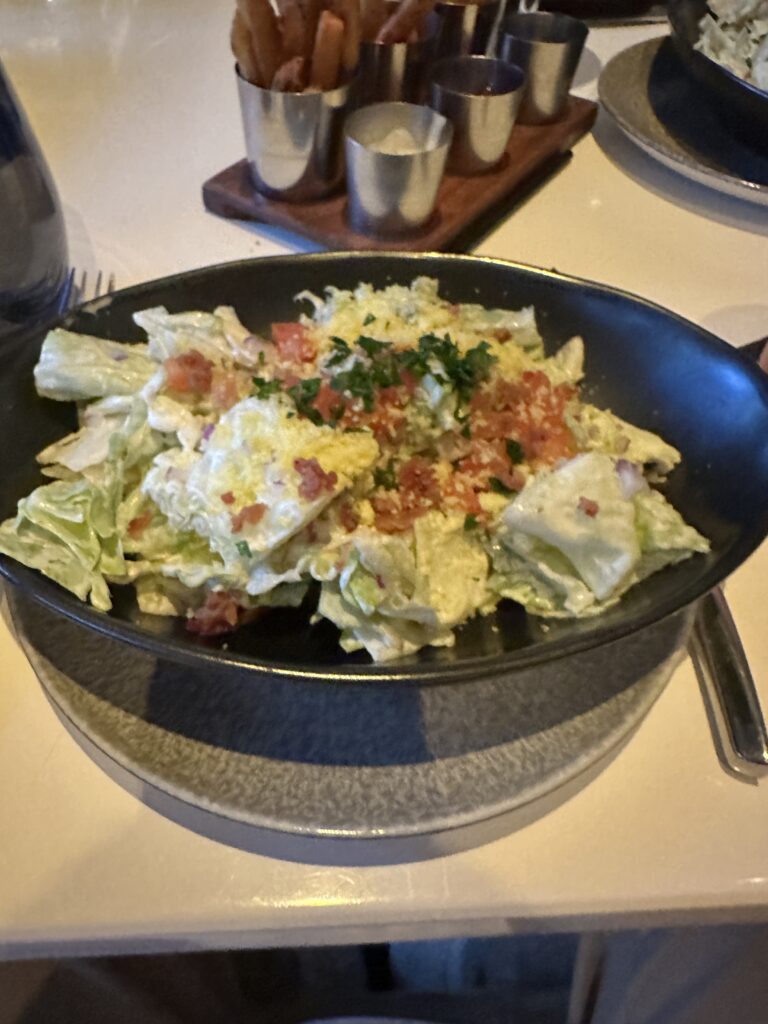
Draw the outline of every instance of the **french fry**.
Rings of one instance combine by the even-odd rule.
[[[252,48],[250,30],[239,10],[235,12],[230,35],[231,48],[243,77],[248,81],[255,85],[263,86],[265,83],[261,75],[261,71]]]
[[[354,71],[358,64],[359,60],[361,37],[361,21],[360,0],[332,0],[331,9],[337,16],[342,18],[345,27],[342,54],[342,66],[345,72],[349,74]]]
[[[284,92],[302,92],[307,85],[307,62],[305,57],[298,55],[287,60],[277,71],[271,84],[272,89]]]
[[[376,38],[379,43],[396,43],[407,42],[412,32],[420,27],[424,20],[434,7],[436,0],[401,0],[396,10],[388,19],[380,30]]]
[[[286,60],[298,56],[304,56],[306,49],[305,17],[297,0],[277,0],[277,5],[280,17],[279,23],[283,44],[283,56]]]
[[[237,0],[237,6],[250,30],[252,46],[265,86],[271,83],[278,68],[283,62],[283,46],[275,15],[268,0]]]
[[[323,4],[323,0],[299,0],[304,18],[305,26],[305,45],[304,56],[311,61],[314,46],[318,23]]]
[[[387,19],[387,7],[386,0],[361,0],[362,39],[366,41],[374,41],[382,27]]]
[[[338,82],[341,65],[345,26],[341,18],[326,9],[322,11],[319,19],[312,59],[310,79],[310,86],[321,91],[327,91],[335,88]]]

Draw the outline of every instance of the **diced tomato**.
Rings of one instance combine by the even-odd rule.
[[[221,500],[224,504],[229,505],[233,504],[235,501],[235,496],[230,490],[220,495]]]
[[[309,459],[298,458],[293,461],[294,468],[301,478],[298,490],[300,496],[308,500],[312,500],[316,498],[324,491],[332,492],[338,479],[336,472],[326,473],[315,457]]]
[[[224,591],[211,591],[207,595],[204,603],[186,623],[186,627],[189,632],[202,636],[215,636],[224,634],[234,631],[237,627],[240,615],[240,607],[236,599],[231,593]]]
[[[231,516],[232,532],[239,533],[245,524],[255,525],[260,522],[267,510],[267,505],[258,502],[246,506],[236,513]]]
[[[151,511],[147,511],[139,516],[133,518],[128,524],[127,531],[131,538],[136,539],[142,534],[144,530],[151,522],[153,515]]]
[[[174,391],[207,394],[211,389],[213,373],[213,363],[195,349],[191,349],[181,355],[170,357],[163,362],[166,375],[166,382],[169,389]]]
[[[599,510],[599,506],[597,502],[581,495],[578,502],[578,508],[590,518],[594,518],[597,514]]]
[[[311,362],[316,358],[317,352],[316,345],[305,326],[298,323],[289,323],[277,322],[272,324],[271,331],[272,340],[277,348],[279,357],[282,361],[292,363]]]
[[[211,401],[214,408],[223,411],[227,410],[236,404],[241,399],[238,375],[231,371],[216,372],[213,377],[213,381],[211,389]]]

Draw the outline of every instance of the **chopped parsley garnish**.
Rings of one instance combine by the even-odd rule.
[[[258,355],[258,365],[262,367],[266,364],[266,358],[265,353],[262,349]]]
[[[363,326],[367,326],[374,322],[376,319],[375,315],[371,313],[368,313],[365,318],[363,322]]]
[[[252,552],[250,546],[247,541],[240,541],[236,543],[236,548],[239,554],[244,557],[252,557]]]
[[[328,361],[327,366],[335,366],[345,361],[351,354],[351,349],[348,343],[340,337],[332,336],[331,341],[335,351]]]
[[[463,437],[467,439],[471,439],[471,433],[470,422],[468,418],[461,428],[460,433]]]
[[[360,336],[357,341],[357,345],[372,359],[380,353],[391,347],[390,342],[383,342],[367,336]]]
[[[472,514],[467,514],[464,521],[464,530],[472,530],[478,527],[478,520],[476,516]]]
[[[491,353],[489,344],[485,340],[462,355],[458,347],[448,334],[441,338],[433,334],[423,335],[419,340],[418,351],[410,350],[397,354],[402,365],[421,377],[430,373],[452,386],[462,401],[467,402],[478,385],[487,379],[492,365],[496,362],[496,357]],[[433,362],[440,362],[444,376],[433,369]]]
[[[525,461],[525,454],[522,446],[518,441],[510,439],[506,443],[506,450],[510,460],[515,466]]]
[[[373,475],[375,486],[386,490],[392,490],[397,489],[398,484],[393,461],[391,459],[385,467],[375,469]]]
[[[507,486],[498,478],[494,476],[490,478],[489,483],[490,489],[494,492],[506,496],[511,496],[517,492]]]
[[[288,389],[288,393],[292,399],[298,412],[316,425],[320,426],[324,424],[323,418],[319,411],[313,407],[313,403],[319,392],[321,384],[321,378],[309,378],[301,381]]]
[[[341,372],[334,376],[330,383],[332,389],[341,392],[347,392],[350,396],[362,399],[365,411],[372,412],[374,405],[374,380],[371,370],[360,362],[355,362],[349,370]]]
[[[260,399],[266,399],[275,394],[280,392],[282,385],[280,380],[270,380],[260,377],[253,377],[252,381],[254,389],[254,396]]]

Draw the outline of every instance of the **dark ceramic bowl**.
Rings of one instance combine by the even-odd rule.
[[[709,103],[718,114],[728,130],[760,153],[768,155],[768,93],[745,81],[726,68],[693,48],[700,35],[699,23],[708,10],[706,0],[668,0],[668,13],[673,41],[685,71],[700,88],[703,101]]]
[[[460,629],[455,648],[427,649],[391,665],[372,665],[366,654],[345,655],[339,647],[337,630],[328,622],[310,625],[308,609],[274,611],[220,643],[196,639],[185,632],[183,621],[140,615],[131,588],[115,588],[113,612],[101,614],[36,573],[8,559],[0,559],[0,571],[35,600],[101,634],[190,667],[286,681],[325,680],[427,683],[479,679],[550,662],[626,637],[683,609],[730,573],[758,546],[768,530],[768,380],[724,342],[668,311],[614,289],[495,259],[443,255],[336,253],[242,261],[199,270],[132,287],[71,314],[65,322],[75,330],[130,341],[142,337],[131,316],[138,309],[162,304],[174,311],[231,304],[254,331],[298,314],[292,297],[305,288],[318,293],[329,283],[347,289],[364,280],[378,286],[409,282],[418,275],[433,275],[449,300],[507,307],[535,306],[547,350],[553,352],[575,333],[584,337],[586,350],[585,398],[661,435],[683,452],[683,460],[664,489],[684,517],[712,540],[712,551],[650,577],[599,618],[543,623],[512,603],[504,602],[493,616],[476,618]],[[0,430],[14,442],[0,446],[0,517],[13,515],[17,501],[41,481],[34,454],[75,427],[75,407],[42,399],[35,394],[32,375],[42,336],[0,353]]]

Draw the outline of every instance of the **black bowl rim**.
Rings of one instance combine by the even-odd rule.
[[[667,6],[668,18],[673,39],[684,51],[692,66],[697,68],[703,76],[715,74],[721,75],[733,95],[738,90],[741,99],[745,99],[744,94],[752,99],[750,101],[764,103],[768,113],[768,92],[759,88],[755,85],[739,76],[722,64],[695,48],[676,16],[680,5],[680,0],[668,0]]]
[[[297,668],[295,664],[260,660],[243,655],[231,656],[222,648],[191,647],[177,638],[161,638],[131,622],[112,618],[76,598],[53,581],[1,554],[0,574],[38,602],[76,622],[164,659],[198,668],[204,664],[295,681],[348,684],[385,683],[414,685],[459,683],[483,676],[491,677],[547,663],[618,640],[651,625],[693,603],[729,575],[763,542],[765,536],[756,531],[734,543],[722,557],[697,579],[645,612],[607,626],[599,626],[587,635],[560,638],[501,654],[468,658],[458,663],[426,663],[418,666],[393,663],[337,665],[327,668]],[[507,267],[533,277],[544,278],[587,290],[593,294],[621,298],[667,317],[698,335],[704,343],[737,357],[732,347],[715,335],[678,314],[626,290],[556,271],[493,256],[392,250],[364,252],[339,251],[257,257],[219,263],[135,284],[112,294],[112,301],[142,295],[147,289],[233,269],[270,263],[321,262],[331,265],[352,259],[361,264],[386,259],[420,262],[425,259]],[[80,313],[103,303],[103,298],[74,309],[54,323],[66,325]],[[743,369],[756,377],[768,406],[768,379],[744,362]]]

